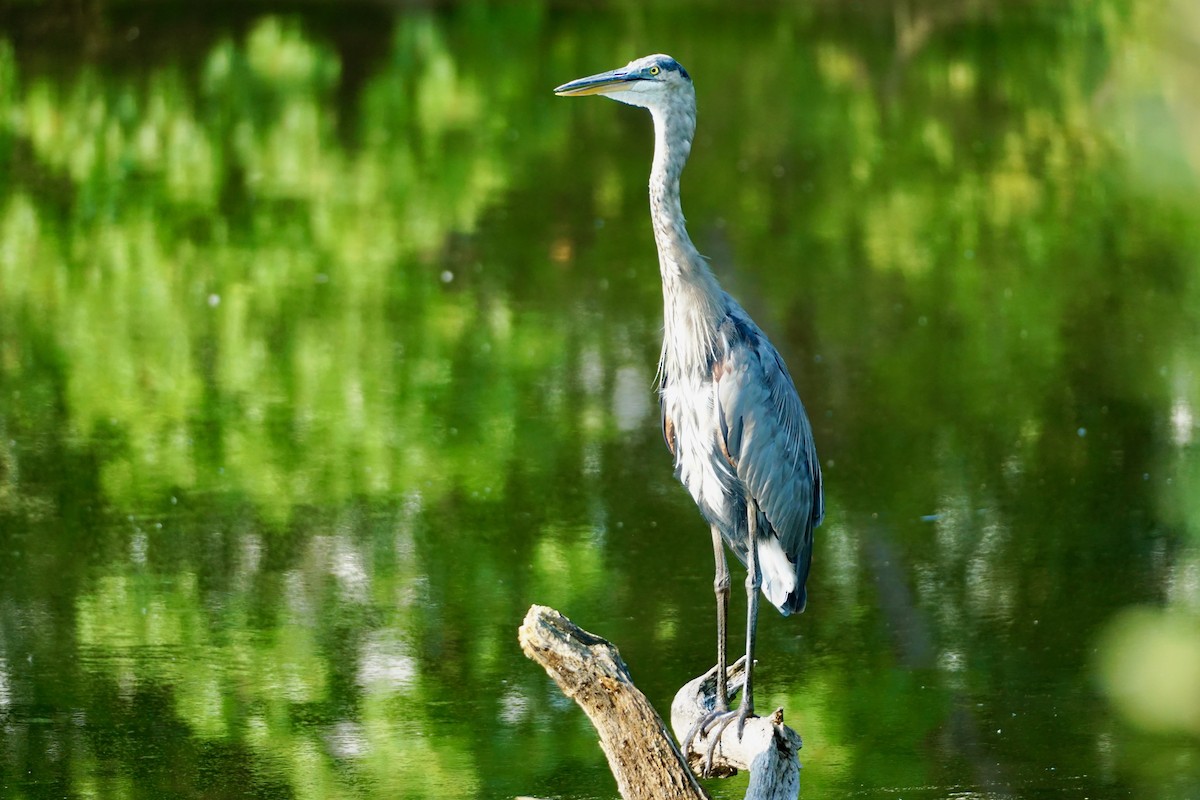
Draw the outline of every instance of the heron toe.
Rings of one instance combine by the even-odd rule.
[[[716,750],[726,729],[736,721],[738,740],[742,737],[746,720],[755,715],[747,705],[743,704],[732,710],[715,710],[702,717],[694,724],[681,744],[685,755],[689,752],[696,737],[701,736],[708,740],[702,753],[703,759],[700,773],[702,778],[719,777],[714,773],[713,764]]]

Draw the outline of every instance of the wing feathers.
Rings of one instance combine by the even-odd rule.
[[[784,581],[782,573],[773,581],[764,569],[764,590],[773,603],[786,612],[803,610],[805,582],[811,557],[813,530],[823,519],[820,467],[816,459],[811,427],[787,370],[773,346],[748,318],[730,315],[721,327],[724,352],[718,355],[719,366],[714,366],[722,448],[767,524],[761,532],[778,540],[778,546],[760,543],[760,554],[774,558],[770,572],[777,572],[784,567],[781,556],[794,565],[795,581]]]

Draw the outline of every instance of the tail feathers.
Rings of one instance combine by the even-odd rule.
[[[805,586],[808,570],[810,557],[809,553],[800,553],[800,562],[793,562],[785,552],[779,540],[773,537],[758,539],[757,545],[762,578],[762,591],[769,601],[785,616],[795,613],[801,613],[805,609],[807,598]]]
[[[794,613],[801,613],[805,610],[807,601],[807,595],[805,587],[791,593],[785,598],[784,604],[776,606],[783,616],[789,616]]]

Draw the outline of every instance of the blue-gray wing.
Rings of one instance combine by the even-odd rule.
[[[802,611],[806,600],[805,585],[811,560],[814,529],[824,517],[821,474],[809,421],[790,375],[777,352],[753,322],[735,310],[719,329],[724,352],[715,361],[716,397],[726,453],[746,491],[758,507],[770,530],[760,530],[759,549],[765,595],[785,613]]]

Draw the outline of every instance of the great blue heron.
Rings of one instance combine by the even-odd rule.
[[[809,421],[787,369],[775,348],[739,304],[722,289],[687,234],[680,199],[680,176],[691,148],[696,118],[695,92],[688,72],[670,56],[658,54],[635,60],[624,67],[573,81],[554,89],[559,96],[599,94],[651,111],[655,132],[655,147],[649,185],[650,206],[664,295],[664,338],[658,371],[663,436],[674,458],[676,477],[685,485],[710,525],[716,564],[717,628],[717,694],[714,711],[688,734],[686,748],[698,730],[722,730],[736,719],[739,736],[754,707],[752,679],[759,588],[783,615],[804,611],[814,532],[824,515],[821,474]],[[726,627],[730,582],[723,541],[747,568],[747,674],[739,708],[730,711],[726,675]],[[705,767],[711,769],[711,749]]]

